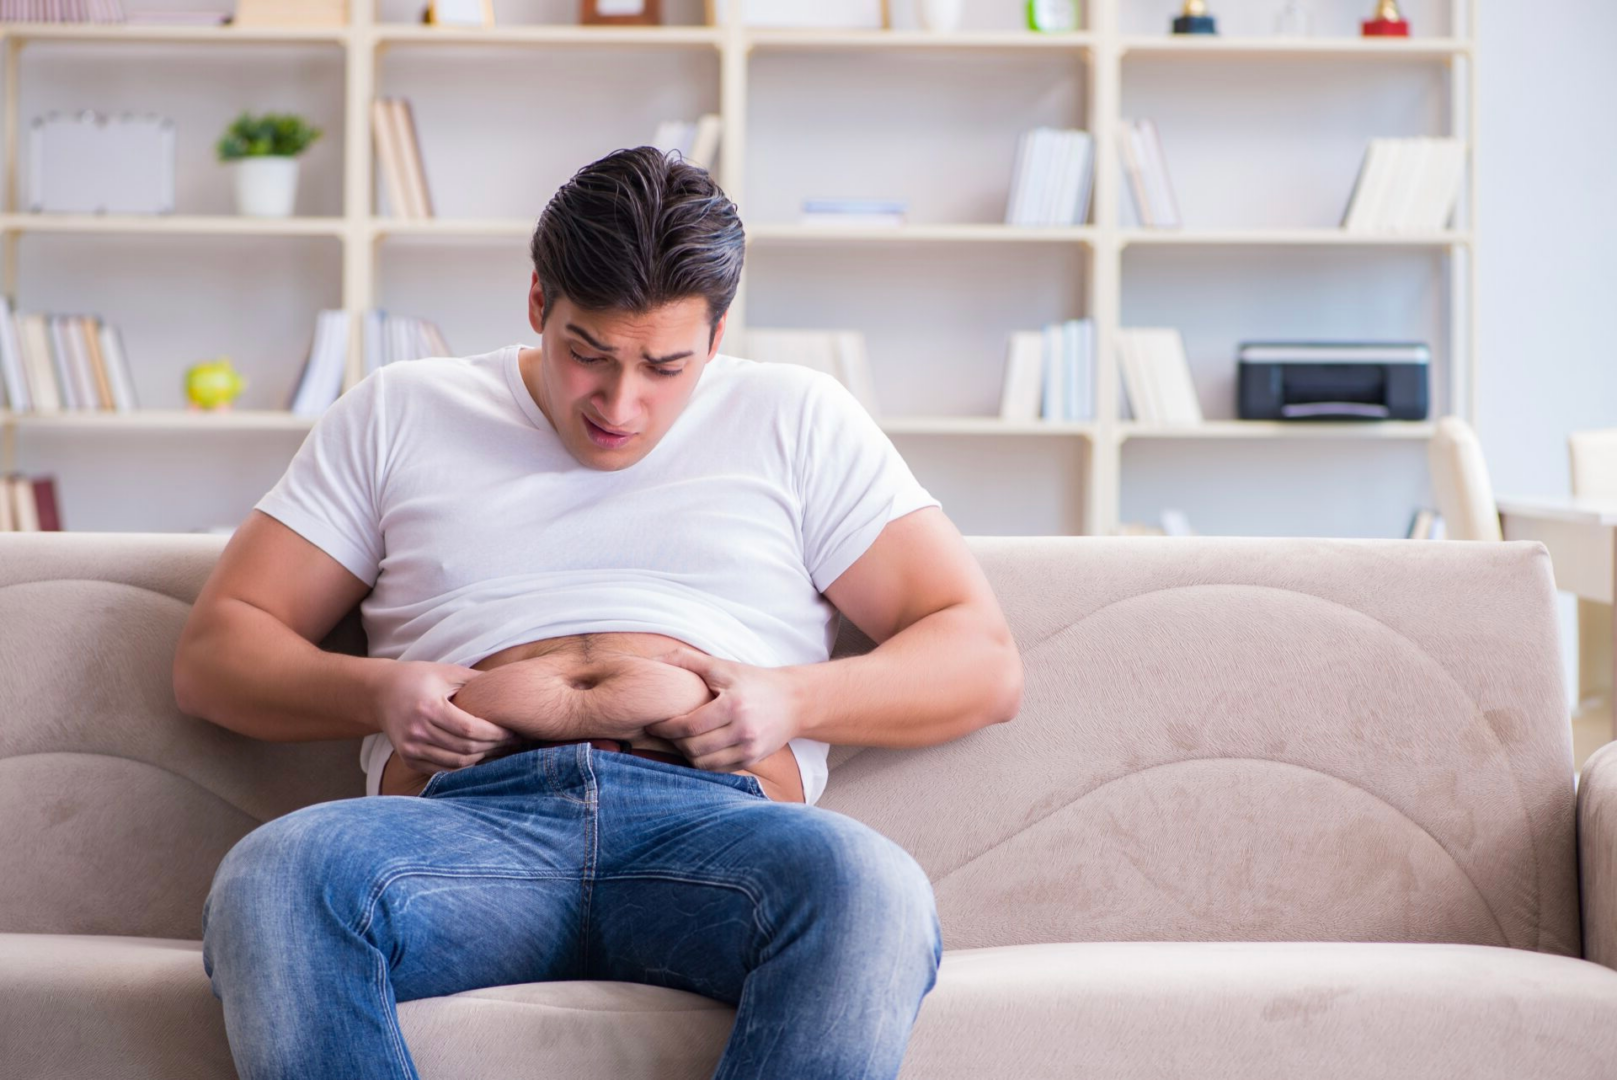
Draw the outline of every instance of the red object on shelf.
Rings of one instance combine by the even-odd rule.
[[[1362,35],[1368,37],[1410,37],[1410,27],[1408,21],[1403,19],[1391,20],[1378,18],[1362,22]]]

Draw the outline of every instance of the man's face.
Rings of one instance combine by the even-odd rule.
[[[537,365],[527,353],[522,371],[525,384],[571,454],[584,466],[609,472],[627,468],[645,457],[659,442],[683,410],[706,364],[721,344],[725,319],[721,319],[710,348],[709,306],[703,297],[683,298],[642,315],[582,310],[565,297],[556,300],[547,319],[542,319],[543,297],[536,275],[530,288],[530,323],[542,336]]]

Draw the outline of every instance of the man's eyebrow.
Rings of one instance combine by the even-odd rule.
[[[575,324],[567,323],[565,329],[581,338],[591,347],[604,352],[613,353],[618,352],[616,346],[606,345],[593,338],[587,331]],[[648,362],[659,365],[666,364],[690,357],[694,354],[690,350],[658,358],[646,357]]]

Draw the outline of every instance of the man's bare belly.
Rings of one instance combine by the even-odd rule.
[[[669,636],[649,633],[616,632],[575,635],[541,640],[504,649],[471,666],[485,672],[507,664],[544,657],[565,675],[581,677],[604,657],[619,653],[652,659],[680,646],[692,647]],[[803,802],[804,795],[795,756],[790,747],[785,746],[748,769],[734,771],[756,777],[765,793],[773,800]],[[419,774],[407,768],[395,753],[386,763],[380,786],[381,794],[418,794],[431,774]],[[681,754],[676,744],[642,733],[629,739],[630,745]]]

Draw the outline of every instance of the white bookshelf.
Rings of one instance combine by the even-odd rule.
[[[430,66],[434,57],[575,55],[684,65],[712,83],[704,90],[726,123],[718,177],[748,224],[748,265],[730,324],[786,325],[768,294],[772,273],[835,276],[839,263],[878,266],[1010,267],[1032,260],[1068,278],[1063,297],[1047,302],[1047,320],[1086,315],[1097,324],[1096,417],[1083,423],[1003,423],[993,416],[937,412],[937,402],[883,394],[883,425],[907,454],[931,454],[954,440],[1005,437],[1016,454],[1057,447],[1068,466],[1059,478],[1019,484],[1025,499],[1064,499],[1076,508],[1070,531],[1109,533],[1124,518],[1125,446],[1152,446],[1154,453],[1202,453],[1187,445],[1285,444],[1346,457],[1429,438],[1431,423],[1269,424],[1215,418],[1194,429],[1152,429],[1122,415],[1113,343],[1139,290],[1131,260],[1144,259],[1147,280],[1176,258],[1306,258],[1325,268],[1340,259],[1404,257],[1430,261],[1429,291],[1441,299],[1442,340],[1435,343],[1433,414],[1475,417],[1477,199],[1476,0],[1430,0],[1418,11],[1440,34],[1401,41],[1330,35],[1301,39],[1267,38],[1232,26],[1231,36],[1200,40],[1142,33],[1163,5],[1093,0],[1077,33],[1042,35],[999,25],[939,34],[904,28],[882,31],[792,31],[692,25],[641,28],[526,25],[467,30],[378,21],[369,4],[356,2],[347,28],[310,30],[0,25],[4,62],[5,199],[0,217],[0,269],[7,294],[17,295],[24,237],[157,237],[240,244],[325,240],[337,251],[339,306],[357,317],[383,295],[386,260],[415,244],[494,248],[520,264],[546,189],[526,216],[450,216],[421,222],[381,214],[368,119],[372,97],[390,93],[384,71],[397,58]],[[178,46],[330,50],[340,54],[340,212],[265,222],[216,213],[152,218],[36,215],[19,212],[20,60],[34,44],[106,49]],[[1246,78],[1296,79],[1298,71],[1346,71],[1337,78],[1385,79],[1397,72],[1435,72],[1446,87],[1445,121],[1420,133],[1456,135],[1468,141],[1470,165],[1454,229],[1430,234],[1365,235],[1319,225],[1190,222],[1180,231],[1124,227],[1116,137],[1131,94],[1166,72],[1195,80],[1238,70]],[[998,224],[1005,192],[981,190],[997,169],[1008,185],[1011,156],[979,166],[973,208],[947,221],[926,214],[899,228],[820,228],[782,220],[780,193],[771,191],[770,131],[752,125],[791,116],[792,96],[773,85],[805,71],[920,79],[955,70],[990,87],[1021,69],[1039,65],[1068,75],[1072,98],[1039,102],[1044,112],[1003,116],[1005,137],[1051,119],[1088,129],[1097,139],[1092,224],[1060,228],[1013,228]],[[132,456],[148,434],[303,432],[311,421],[284,413],[247,410],[215,416],[156,409],[136,415],[0,416],[0,468],[14,467],[19,442],[38,432],[81,432],[128,437]],[[952,375],[972,377],[977,401],[1004,365],[1001,346],[954,350],[940,361]],[[356,317],[348,384],[361,374]],[[1199,178],[1176,167],[1174,185],[1182,192]],[[413,83],[406,92],[419,107],[433,92]],[[877,117],[863,137],[892,139]],[[873,341],[872,358],[882,388],[884,355]],[[423,132],[430,174],[435,145]],[[1220,480],[1243,485],[1250,477],[1233,473]],[[1027,324],[991,327],[998,336]]]

